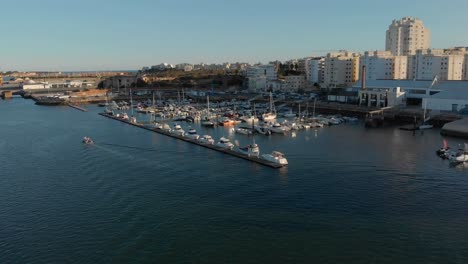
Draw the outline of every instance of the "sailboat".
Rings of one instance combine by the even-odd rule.
[[[419,126],[419,130],[424,130],[433,128],[433,125],[427,124],[427,121],[431,118],[429,117],[426,118],[427,105],[427,101],[426,100],[424,106],[423,119],[423,123]]]
[[[252,144],[250,144],[244,147],[240,147],[238,146],[238,150],[243,154],[250,156],[254,156],[259,157],[260,153],[259,147],[255,142],[255,138],[253,132],[252,134]],[[254,128],[254,123],[252,120],[252,132]],[[237,141],[236,144],[239,145]]]
[[[130,89],[130,103],[131,113],[130,122],[136,124],[137,122],[136,117],[134,115],[133,104],[132,93],[132,89]]]
[[[202,126],[210,127],[214,127],[215,123],[214,122],[210,120],[210,110],[209,99],[209,95],[207,95],[207,110],[205,116],[202,118],[201,123]]]
[[[262,119],[265,121],[271,121],[275,120],[277,116],[274,110],[274,107],[272,94],[270,91],[270,112],[266,113],[265,112],[262,116]]]
[[[109,115],[113,115],[115,113],[110,109],[109,108],[110,104],[108,102],[108,92],[106,92],[106,100],[105,105],[106,103],[106,109],[105,107],[104,113]]]

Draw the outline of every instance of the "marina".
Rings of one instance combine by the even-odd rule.
[[[231,252],[234,243],[244,253],[232,253],[234,262],[248,262],[248,257],[263,252],[270,252],[259,258],[266,263],[300,261],[296,256],[308,255],[312,259],[320,259],[324,251],[332,262],[339,263],[358,258],[368,259],[368,253],[359,250],[366,247],[390,257],[385,260],[394,263],[425,259],[427,252],[450,252],[455,249],[465,252],[466,210],[468,184],[466,164],[455,164],[436,155],[443,138],[437,128],[413,135],[396,127],[366,129],[362,120],[314,129],[292,130],[285,135],[276,133],[269,135],[255,134],[255,143],[260,145],[261,155],[279,150],[287,155],[289,166],[275,169],[253,162],[99,115],[104,109],[95,105],[87,105],[88,112],[77,111],[65,105],[53,107],[37,106],[31,100],[13,99],[0,102],[0,109],[5,117],[0,136],[9,140],[1,142],[3,163],[0,190],[0,210],[7,235],[0,237],[0,243],[10,246],[1,250],[4,262],[40,262],[54,256],[53,260],[80,259],[88,263],[109,262],[109,256],[127,262],[134,260],[134,254],[125,259],[129,251],[143,250],[148,253],[143,259],[164,262],[203,260],[183,250],[188,247],[218,263],[226,262],[225,252]],[[202,138],[214,145],[222,135],[242,147],[252,143],[252,136],[233,133],[229,127],[204,127],[199,123],[166,121],[172,126],[177,122],[186,132],[192,126]],[[334,253],[344,240],[348,246],[349,258],[341,258]],[[465,141],[448,137],[449,146],[457,150]],[[148,126],[149,114],[134,113],[135,117]],[[431,258],[436,262],[444,262],[446,255],[434,253]],[[312,245],[318,251],[311,252],[296,243]],[[344,226],[343,217],[355,219]],[[19,238],[16,230],[24,230]],[[103,252],[94,252],[93,248],[100,248]],[[385,259],[376,254],[377,261]],[[187,235],[196,239],[187,241]],[[294,232],[292,237],[284,232]],[[203,138],[208,133],[212,138]]]

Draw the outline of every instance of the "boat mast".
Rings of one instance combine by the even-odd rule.
[[[270,92],[270,112],[273,113],[273,102],[271,90]]]
[[[315,110],[316,102],[316,98],[314,98],[313,112],[313,117],[315,120]]]
[[[131,115],[133,116],[134,115],[133,110],[133,105],[132,94],[132,90],[130,87],[130,101]]]

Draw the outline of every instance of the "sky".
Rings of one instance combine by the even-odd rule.
[[[468,0],[394,0],[390,1],[372,0],[328,0],[324,1],[308,0],[229,0],[131,0],[18,0],[12,1],[0,0],[2,33],[0,40],[0,71],[16,70],[23,71],[83,71],[106,70],[132,70],[165,62],[175,64],[184,62],[193,63],[249,62],[254,63],[322,55],[330,51],[345,49],[350,51],[383,50],[385,46],[385,33],[392,20],[408,16],[420,18],[431,31],[431,48],[446,48],[456,46],[468,46]]]

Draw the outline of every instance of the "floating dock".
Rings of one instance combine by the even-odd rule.
[[[240,153],[236,151],[223,148],[213,145],[209,144],[201,143],[196,140],[190,139],[185,137],[172,134],[163,130],[150,128],[138,123],[132,123],[132,122],[103,113],[99,113],[99,115],[112,119],[134,126],[167,136],[187,142],[193,144],[210,149],[227,154],[240,158],[253,162],[266,166],[273,168],[281,168],[287,166],[285,165],[279,164],[268,161],[254,156],[250,156]]]
[[[72,108],[74,108],[83,112],[87,112],[87,109],[80,107],[80,106],[69,103],[67,105]]]

